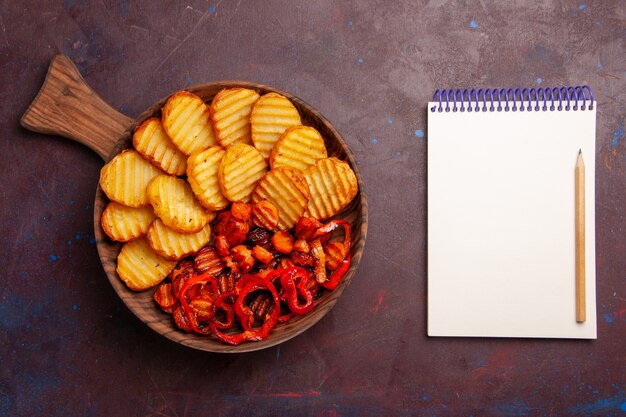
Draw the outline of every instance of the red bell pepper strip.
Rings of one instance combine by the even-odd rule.
[[[237,299],[235,302],[235,307],[240,303],[239,299],[245,298],[248,288],[253,288],[251,291],[261,287],[270,291],[274,305],[265,316],[263,323],[259,328],[245,330],[239,334],[231,335],[221,332],[216,323],[214,314],[213,320],[210,321],[211,330],[217,338],[228,344],[237,345],[245,341],[260,341],[266,339],[277,322],[280,311],[280,301],[277,293],[273,285],[263,280],[259,279],[263,284],[255,281],[252,285],[244,287],[238,294],[236,290],[228,293],[224,293],[224,298],[219,297],[214,304],[214,311],[223,303],[226,296],[230,296],[237,295]]]
[[[280,282],[280,291],[278,294],[279,298],[287,304],[291,313],[300,314],[305,314],[312,310],[314,306],[313,301],[313,292],[311,289],[309,275],[306,270],[297,266],[292,266],[294,267],[277,269],[268,273],[264,279],[272,283],[276,288],[276,281]],[[289,320],[293,314],[288,313],[279,317],[279,324]],[[303,304],[299,302],[298,293],[305,300]]]
[[[195,314],[189,305],[186,295],[191,288],[196,285],[210,283],[213,287],[215,293],[217,294],[217,282],[214,276],[207,274],[202,274],[200,275],[196,275],[188,279],[181,288],[179,295],[180,304],[187,320],[191,326],[192,330],[197,333],[206,335],[211,333],[209,327],[200,328]]]
[[[330,291],[334,290],[337,286],[348,270],[350,266],[351,262],[351,256],[349,252],[346,257],[340,264],[336,270],[331,274],[330,278],[325,282],[319,284]]]
[[[316,281],[325,288],[333,290],[336,287],[350,265],[349,254],[351,243],[351,226],[348,222],[341,220],[333,220],[320,227],[315,233],[314,238],[320,239],[324,236],[327,236],[339,226],[343,227],[344,231],[344,238],[343,245],[346,252],[346,256],[341,262],[337,269],[332,273],[329,279],[326,274],[325,254],[319,247],[319,240],[314,240],[312,244],[313,246],[312,252],[316,260],[315,271]],[[332,283],[333,278],[336,282]]]
[[[339,226],[343,227],[344,231],[344,245],[348,251],[350,249],[351,241],[351,225],[347,222],[343,220],[332,220],[321,227],[317,230],[312,239],[320,238],[325,235],[335,230]]]
[[[293,317],[294,313],[291,311],[289,311],[289,312],[285,314],[278,317],[278,323],[283,323],[287,322]]]
[[[283,272],[288,270],[284,268],[280,268],[275,270],[270,271],[263,279],[264,279],[272,283],[278,292],[279,298],[281,301],[288,305],[287,299],[285,295],[285,292],[280,283],[280,277]],[[286,313],[278,317],[278,323],[283,323],[289,321],[294,314],[291,310]]]
[[[212,319],[211,323],[215,323],[216,328],[221,329],[227,329],[233,326],[234,322],[234,313],[232,307],[228,303],[224,302],[227,297],[236,295],[236,291],[231,291],[223,293],[214,301],[213,306],[213,310]],[[226,315],[226,321],[222,322],[218,321],[216,314],[218,310],[224,311]]]
[[[319,283],[326,282],[328,279],[326,271],[326,256],[319,238],[312,241],[311,246],[312,246],[311,251],[315,261],[314,272],[316,281]]]
[[[185,313],[180,305],[174,308],[172,315],[175,323],[177,327],[184,331],[188,332],[192,332],[193,330],[185,314]]]
[[[298,267],[294,267],[286,270],[280,275],[280,280],[282,288],[284,289],[289,309],[294,313],[299,315],[303,315],[314,309],[313,295],[307,287],[309,276],[305,269]],[[300,303],[300,297],[304,298],[304,302]]]
[[[265,279],[252,274],[246,274],[239,279],[235,285],[235,291],[239,292],[246,286],[251,283],[256,283],[261,286],[265,287],[268,285],[268,281]]]
[[[235,313],[239,320],[244,330],[250,330],[255,321],[255,314],[251,307],[246,304],[246,297],[254,291],[267,289],[271,286],[276,290],[274,283],[276,279],[281,277],[284,272],[283,269],[274,271],[268,275],[271,279],[257,277],[253,275],[246,275],[237,283],[236,290],[238,294],[238,297],[234,305]],[[288,317],[280,316],[279,320],[288,320]],[[280,295],[278,295],[279,300],[285,299]],[[280,310],[280,305],[278,307]]]
[[[278,292],[280,298],[282,299],[283,291],[280,285],[280,277],[282,274],[286,269],[284,268],[279,268],[269,272],[263,279],[267,281],[273,285]]]
[[[255,320],[255,315],[253,309],[246,304],[246,297],[251,293],[255,291],[265,289],[266,287],[258,285],[258,283],[250,282],[240,290],[234,305],[234,311],[240,323],[244,330],[251,330]]]

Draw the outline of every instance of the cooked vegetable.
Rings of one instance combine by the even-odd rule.
[[[255,188],[251,198],[254,205],[264,200],[271,202],[278,210],[279,216],[278,229],[288,229],[293,227],[304,212],[309,198],[309,187],[304,177],[299,171],[282,167],[271,169],[259,182]]]
[[[257,226],[268,230],[272,230],[276,228],[278,224],[279,220],[279,210],[273,203],[265,199],[257,201],[253,204],[252,215],[253,223]]]
[[[102,214],[101,223],[104,232],[114,241],[126,242],[137,238],[146,234],[150,225],[155,218],[154,212],[151,207],[141,207],[137,208],[125,206],[116,202],[112,201],[107,204]]]
[[[269,160],[271,168],[284,167],[301,170],[305,170],[319,159],[327,157],[327,152],[324,141],[321,135],[315,128],[307,126],[294,126],[289,128],[283,133],[275,144],[271,151]]]
[[[163,222],[167,226],[176,231],[183,233],[192,233],[200,231],[210,221],[210,214],[199,203],[194,196],[190,186],[186,181],[169,175],[159,175],[152,180],[148,185],[147,189],[149,201],[153,208],[155,213]]]
[[[250,117],[251,125],[251,137],[255,147],[260,151],[264,158],[269,158],[272,149],[284,131],[289,127],[301,125],[301,119],[299,113],[290,100],[280,94],[274,93],[269,93],[260,97],[253,107]]]
[[[203,102],[201,98],[190,92],[186,91],[180,91],[171,96],[166,103],[162,110],[162,124],[167,134],[178,149],[186,155],[190,155],[195,152],[199,152],[217,144],[213,127],[210,121],[208,106]]]
[[[162,281],[175,267],[176,263],[160,256],[150,247],[145,238],[140,238],[124,244],[117,259],[117,273],[130,289],[134,291],[141,291],[153,287]]]
[[[259,98],[259,94],[253,90],[242,88],[222,89],[214,98],[210,107],[210,115],[219,144],[225,148],[238,143],[252,144],[251,135],[250,115],[253,107]]]
[[[206,208],[210,210],[220,210],[226,208],[230,201],[222,194],[219,184],[218,177],[218,172],[220,163],[225,153],[224,149],[218,146],[214,146],[200,152],[190,155],[187,161],[187,179],[195,195],[200,203]]]
[[[224,196],[229,200],[234,202],[239,201],[248,202],[251,194],[257,183],[265,174],[267,168],[267,164],[265,160],[255,147],[241,143],[232,146],[226,150],[226,152],[220,163],[218,170],[218,178],[221,191]]]
[[[133,146],[144,158],[165,172],[171,175],[181,176],[185,174],[187,156],[178,149],[167,135],[159,118],[149,118],[139,125],[136,129],[133,135]]]
[[[356,176],[348,164],[333,157],[318,160],[314,165],[305,170],[303,174],[309,186],[310,195],[305,215],[314,217],[319,220],[324,220],[335,215],[345,208],[352,200],[358,191],[358,186]]]
[[[100,178],[100,186],[109,199],[130,207],[138,207],[147,206],[149,202],[146,190],[148,183],[157,176],[164,173],[146,160],[136,150],[125,150],[116,156],[101,169]]]
[[[197,232],[187,233],[181,233],[165,225],[161,219],[157,218],[151,225],[147,234],[147,238],[150,245],[158,254],[168,259],[177,260],[197,252],[208,243],[211,237],[211,227],[208,223],[201,229]]]

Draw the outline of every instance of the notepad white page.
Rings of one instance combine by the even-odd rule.
[[[502,112],[432,112],[431,108],[439,103],[429,103],[427,147],[428,159],[428,284],[428,336],[528,337],[565,338],[596,338],[595,252],[595,102],[592,110]],[[586,291],[586,322],[577,324],[575,314],[575,165],[580,149],[585,163]]]

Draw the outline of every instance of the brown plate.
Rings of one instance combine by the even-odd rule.
[[[288,323],[277,325],[265,341],[229,346],[214,338],[185,333],[176,327],[171,316],[162,312],[152,299],[155,289],[137,293],[129,290],[116,274],[116,259],[122,244],[111,241],[104,233],[100,224],[101,214],[109,200],[98,185],[95,198],[94,225],[97,248],[103,267],[112,286],[129,309],[141,320],[158,333],[176,342],[197,349],[214,352],[244,352],[257,350],[276,345],[294,337],[306,330],[322,318],[334,305],[354,276],[364,248],[367,229],[367,203],[362,177],[356,165],[354,156],[341,136],[328,120],[312,107],[293,95],[262,84],[240,81],[219,81],[184,88],[196,94],[209,103],[217,92],[224,88],[243,87],[256,90],[261,94],[276,92],[288,98],[299,111],[304,125],[315,127],[324,137],[329,156],[334,156],[347,161],[355,172],[359,186],[359,192],[353,201],[338,217],[348,221],[352,224],[352,264],[346,276],[334,291],[325,293],[317,302],[314,310],[306,315],[292,318]],[[134,120],[116,111],[103,101],[86,83],[70,59],[62,54],[53,58],[43,85],[36,98],[21,119],[21,124],[26,128],[37,132],[62,136],[75,140],[93,149],[107,162],[122,150],[132,146],[132,133],[137,125],[150,117],[160,117],[161,110],[168,97],[162,99]]]

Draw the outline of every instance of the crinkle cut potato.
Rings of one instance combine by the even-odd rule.
[[[195,197],[190,186],[185,180],[164,174],[156,177],[148,184],[147,191],[150,203],[152,206],[157,217],[161,219],[165,225],[181,233],[192,233],[197,232],[205,226],[210,220],[210,215],[198,202]]]
[[[161,219],[157,218],[152,223],[147,233],[148,244],[162,257],[172,260],[179,260],[188,255],[193,254],[209,243],[211,236],[211,228],[210,224],[206,224],[200,231],[193,233],[180,233],[166,226]]]
[[[267,160],[272,149],[284,131],[291,126],[298,126],[302,124],[300,114],[288,98],[276,93],[267,93],[259,98],[254,106],[250,117],[251,127],[251,137],[254,145]]]
[[[155,218],[154,212],[151,207],[128,207],[114,201],[110,201],[104,210],[101,217],[101,224],[104,231],[113,241],[126,242],[137,238],[146,234],[150,225]]]
[[[218,171],[220,163],[225,153],[223,147],[215,146],[200,152],[192,154],[187,161],[187,179],[200,203],[209,210],[220,210],[225,208],[230,202],[222,193],[219,185],[218,176]]]
[[[177,148],[167,135],[159,118],[149,118],[138,126],[133,135],[133,146],[144,158],[152,163],[163,171],[171,175],[181,176],[185,174],[187,156]]]
[[[270,165],[272,168],[281,167],[286,167],[301,170],[305,170],[319,159],[327,157],[327,152],[324,141],[321,135],[315,128],[307,126],[293,126],[284,131],[272,149],[270,155]]]
[[[213,127],[210,120],[209,109],[202,99],[194,94],[187,91],[180,91],[170,97],[162,110],[162,120],[163,126],[167,134],[179,150],[187,155],[200,151],[217,144]]]
[[[348,164],[334,157],[317,160],[315,164],[304,171],[304,176],[309,186],[310,195],[305,215],[314,217],[320,220],[324,220],[333,216],[338,213],[349,204],[358,192],[358,185],[356,176]]]
[[[161,282],[174,268],[177,262],[168,260],[158,255],[149,245],[145,237],[144,237],[125,243],[122,247],[117,260],[117,273],[130,289],[134,291],[142,291],[152,287]]]
[[[219,144],[225,148],[238,143],[251,144],[251,131],[250,116],[253,106],[261,96],[255,91],[250,89],[240,88],[234,88],[221,90],[214,98],[210,107],[210,111],[211,119]]]
[[[262,200],[269,200],[278,210],[279,214],[278,229],[289,229],[293,227],[303,214],[307,205],[309,194],[309,188],[305,178],[300,171],[282,167],[271,169],[260,181],[256,186],[252,195],[252,202],[256,203]]]
[[[149,204],[148,197],[146,190],[148,183],[154,178],[163,172],[144,159],[136,150],[124,150],[116,156],[101,169],[100,182],[100,186],[109,199],[130,207],[141,207]]]
[[[243,143],[239,143],[228,148],[220,163],[218,173],[219,184],[223,195],[228,199],[233,202],[239,201],[248,202],[251,194],[257,183],[265,174],[267,167],[267,163],[259,151],[252,146]]]

